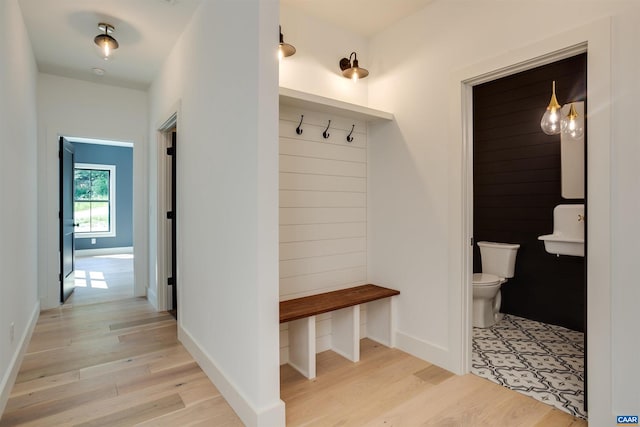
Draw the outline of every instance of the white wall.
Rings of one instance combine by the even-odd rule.
[[[39,285],[40,300],[44,309],[59,306],[59,228],[57,216],[59,208],[59,185],[58,142],[59,136],[69,136],[133,142],[134,170],[134,212],[135,294],[144,296],[148,281],[147,270],[148,261],[147,232],[148,207],[146,202],[147,186],[147,146],[148,116],[147,93],[142,91],[98,84],[41,73],[38,77],[37,100],[38,104],[38,195],[39,209],[38,213]]]
[[[36,65],[20,9],[16,0],[0,1],[0,204],[0,271],[2,275],[0,282],[0,373],[0,415],[4,409],[19,366],[21,353],[26,347],[30,333],[37,319],[39,311],[37,293],[37,272],[34,266],[37,260],[37,180]],[[14,323],[14,339],[10,338],[10,326]]]
[[[280,168],[279,183],[280,229],[280,300],[286,300],[367,283],[366,221],[367,217],[367,123],[328,113],[321,113],[280,105]],[[316,317],[316,353],[331,349],[332,327],[331,312]],[[280,327],[280,364],[289,362],[288,323]],[[362,304],[360,336],[366,336],[366,305]],[[296,131],[302,114],[304,117],[301,136]],[[328,139],[322,137],[329,120],[331,120]],[[353,126],[352,143],[347,142],[346,138]]]
[[[280,21],[285,42],[294,45],[297,51],[293,56],[280,60],[279,81],[280,86],[360,105],[367,105],[368,89],[368,79],[364,79],[357,82],[342,77],[339,65],[340,58],[348,57],[354,50],[358,54],[359,65],[364,68],[368,68],[371,61],[368,50],[368,40],[347,30],[324,22],[314,17],[307,15],[292,6],[281,4]]]
[[[158,127],[178,109],[177,191],[178,309],[179,337],[223,394],[246,425],[284,426],[284,406],[279,397],[278,304],[278,106],[276,49],[278,21],[278,2],[259,0],[232,1],[213,0],[202,3],[171,53],[150,90],[151,144],[150,165],[156,165],[160,154],[155,141]],[[152,228],[157,224],[157,193],[150,193]],[[152,166],[150,188],[157,187],[158,177]]]
[[[633,269],[640,229],[635,219],[638,215],[637,170],[640,154],[637,147],[638,83],[639,58],[636,52],[640,7],[635,1],[600,1],[584,3],[554,3],[550,10],[545,2],[507,2],[487,0],[481,1],[436,2],[373,38],[371,45],[371,79],[369,83],[369,106],[395,113],[396,124],[374,127],[370,133],[369,224],[369,279],[399,287],[397,345],[459,373],[464,364],[463,321],[461,290],[469,278],[462,276],[464,258],[463,211],[461,100],[460,71],[474,67],[491,71],[490,62],[501,68],[547,52],[531,45],[555,47],[568,29],[594,35],[588,58],[591,76],[589,83],[590,145],[590,172],[598,179],[590,181],[590,242],[598,244],[590,246],[589,323],[589,407],[590,425],[613,425],[615,414],[637,413],[640,409],[637,387],[640,371],[633,360],[640,349],[640,340],[631,327],[640,323],[640,313],[633,307],[639,296]],[[609,149],[609,82],[612,88],[611,177],[607,160]],[[612,49],[608,45],[608,15],[612,15]],[[576,43],[575,34],[566,38],[566,43]],[[603,78],[599,81],[592,80],[595,74]],[[609,278],[609,261],[613,268]],[[554,43],[543,42],[553,37]]]

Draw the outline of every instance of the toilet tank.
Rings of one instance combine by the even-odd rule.
[[[515,262],[517,251],[521,245],[518,244],[500,243],[480,241],[476,243],[480,249],[481,258],[482,272],[495,275],[504,278],[512,278],[514,275]]]

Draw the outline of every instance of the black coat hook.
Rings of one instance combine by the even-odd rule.
[[[297,128],[296,127],[296,132],[299,136],[300,135],[303,133],[303,128],[302,130],[301,126],[303,122],[303,119],[304,115],[301,115],[300,122]]]
[[[355,123],[354,125],[353,123],[351,131],[347,136],[346,138],[347,142],[351,143],[354,139],[352,136],[355,127]]]
[[[331,119],[330,121],[329,119],[328,124],[322,135],[326,139],[328,139],[330,135],[328,132],[331,123]]]

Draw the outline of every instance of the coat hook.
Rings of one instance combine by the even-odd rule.
[[[300,135],[303,133],[303,128],[302,130],[301,126],[303,122],[303,119],[304,115],[301,115],[300,122],[297,128],[296,127],[296,132],[299,136]]]
[[[354,125],[353,123],[351,131],[347,136],[346,138],[347,142],[351,143],[354,139],[352,135],[355,127],[355,123]]]
[[[322,135],[326,139],[328,139],[330,135],[328,132],[331,123],[331,119],[330,121],[329,119],[328,124]]]

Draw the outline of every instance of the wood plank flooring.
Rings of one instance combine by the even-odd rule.
[[[458,376],[395,349],[390,349],[366,339],[361,341],[361,361],[354,364],[330,351],[317,354],[317,378],[309,381],[288,365],[281,367],[281,397],[286,403],[287,426],[360,426],[411,427],[415,426],[498,427],[587,427],[587,422],[530,398],[473,375]]]
[[[241,421],[192,358],[177,340],[175,320],[166,313],[158,313],[142,298],[131,298],[127,300],[49,310],[41,314],[5,411],[0,420],[0,426],[242,426]],[[587,423],[542,403],[473,375],[457,376],[396,349],[390,349],[365,339],[361,343],[361,362],[353,363],[330,351],[319,353],[317,360],[318,378],[309,381],[287,365],[281,367],[281,398],[286,401],[287,426],[457,426],[586,427]]]
[[[5,410],[0,421],[0,426],[203,426],[242,426],[241,421],[189,354],[177,340],[175,319],[168,314],[155,312],[144,298],[131,298],[125,300],[89,305],[62,308],[42,312]]]
[[[133,257],[132,253],[85,256],[75,257],[75,290],[66,302],[67,305],[81,305],[112,301],[130,298],[134,297],[134,280]]]

